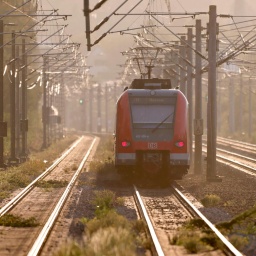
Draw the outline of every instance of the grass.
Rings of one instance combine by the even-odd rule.
[[[33,217],[26,219],[20,216],[18,216],[10,214],[3,215],[5,216],[0,217],[0,224],[1,226],[18,227],[34,227],[39,225],[39,224],[35,218]]]
[[[254,207],[238,215],[234,218],[231,220],[227,222],[219,223],[219,224],[215,226],[223,233],[227,236],[228,236],[230,241],[238,250],[243,251],[249,243],[254,243],[253,238],[255,238],[256,236],[256,227],[255,223],[256,219],[256,204]]]
[[[85,222],[84,223],[86,227],[86,231],[87,231],[89,235],[91,235],[98,230],[110,227],[114,227],[118,228],[120,227],[128,229],[130,224],[129,223],[126,218],[116,213],[115,208],[115,206],[119,205],[123,205],[124,202],[122,201],[117,197],[116,197],[115,193],[109,190],[103,190],[101,191],[94,191],[94,197],[91,203],[94,207],[95,211],[95,218],[92,219]]]
[[[206,195],[202,200],[201,198],[201,204],[202,202],[203,206],[207,207],[211,207],[215,206],[219,204],[221,200],[219,196],[212,194],[208,194],[210,195]]]
[[[41,180],[43,181],[38,181],[36,184],[37,187],[48,189],[51,188],[59,188],[66,187],[68,183],[67,181],[51,180]]]
[[[89,169],[95,171],[100,175],[103,174],[112,173],[115,168],[114,165],[114,153],[113,149],[114,141],[111,135],[106,137],[102,137],[100,141],[100,143],[98,147],[100,150],[97,151],[97,154],[93,160],[90,164]]]
[[[183,246],[187,251],[188,253],[192,253],[192,254],[210,251],[213,250],[220,248],[222,246],[219,240],[208,227],[201,219],[192,219],[179,229],[176,235],[169,239],[170,244],[175,245]]]
[[[45,150],[39,153],[31,154],[29,160],[17,166],[10,167],[6,169],[0,171],[0,201],[5,198],[9,196],[14,190],[25,187],[44,171],[55,159],[59,157],[60,153],[61,153],[76,139],[73,135],[57,142],[53,144]]]
[[[94,233],[86,243],[82,246],[74,241],[72,241],[67,245],[63,247],[57,252],[53,255],[58,256],[98,256],[102,255],[107,256],[119,255],[126,256],[133,256],[137,255],[132,239],[128,230],[120,228],[117,229],[112,227],[108,227],[110,228],[102,229],[98,230],[98,232]]]
[[[188,253],[197,253],[215,249],[220,248],[223,246],[217,238],[200,219],[192,220],[182,227],[175,236],[169,239],[171,244],[180,245],[185,247]],[[216,227],[224,234],[228,237],[230,242],[240,251],[242,252],[246,247],[249,243],[254,243],[253,239],[256,235],[256,227],[255,223],[256,217],[256,204],[254,207],[237,216],[230,221],[217,224]],[[252,241],[249,240],[252,239]]]
[[[246,225],[248,228],[248,234],[253,233],[251,234],[256,234],[256,227],[255,225],[251,226],[251,222],[255,224],[256,216],[256,204],[254,207],[238,215],[230,221],[228,222],[224,222],[217,225],[217,228],[226,230],[231,231],[237,227],[238,226],[242,227],[240,226]]]
[[[132,222],[128,220],[123,216],[118,214],[115,210],[115,206],[124,203],[112,191],[106,190],[94,191],[94,198],[91,203],[95,208],[95,217],[89,220],[83,217],[81,221],[84,225],[85,235],[81,244],[74,241],[71,241],[68,245],[64,245],[59,251],[53,255],[57,256],[88,255],[92,256],[103,255],[109,256],[116,255],[133,256],[137,255],[136,251],[138,247],[145,245],[149,242],[145,239],[144,232],[145,224],[141,221],[136,221]]]
[[[236,248],[240,251],[241,251],[248,245],[249,241],[250,240],[246,237],[241,235],[234,234],[229,237],[229,240],[235,248]]]

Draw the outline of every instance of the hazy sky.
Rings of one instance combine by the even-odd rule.
[[[83,0],[41,0],[43,6],[46,10],[50,6],[59,9],[59,14],[73,14],[68,19],[69,26],[67,28],[67,34],[72,34],[73,41],[82,43],[81,52],[87,56],[87,64],[92,66],[90,73],[94,75],[94,80],[98,82],[104,82],[110,80],[115,80],[119,77],[122,70],[117,64],[124,64],[125,59],[120,52],[124,51],[134,46],[134,39],[132,35],[121,35],[118,33],[109,34],[98,44],[92,47],[92,51],[88,52],[86,48],[85,25],[85,19],[83,15]],[[171,12],[209,12],[209,5],[217,5],[217,14],[255,15],[256,9],[255,0],[170,0],[143,0],[137,8],[132,12],[142,13],[149,5],[152,11],[167,11],[167,7],[166,3],[169,1]],[[93,12],[91,16],[91,30],[104,18],[112,13],[124,0],[109,0],[101,8]],[[120,24],[111,31],[123,30],[129,28],[140,27],[145,20],[145,16],[128,16]],[[107,23],[98,31],[92,34],[91,39],[92,43],[111,28],[122,16],[117,16],[113,15]],[[138,3],[141,0],[129,0],[117,13],[125,13]],[[95,0],[90,0],[90,9],[99,1]],[[189,22],[194,22],[191,18]],[[187,24],[187,20],[183,21]],[[186,32],[185,28],[182,32]]]

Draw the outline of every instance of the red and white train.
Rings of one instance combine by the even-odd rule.
[[[160,177],[164,179],[181,179],[188,171],[190,164],[188,121],[188,101],[182,92],[177,89],[171,89],[171,83],[169,79],[135,79],[129,88],[125,90],[117,101],[116,118],[115,143],[115,165],[119,173],[124,175],[137,174],[141,177]]]

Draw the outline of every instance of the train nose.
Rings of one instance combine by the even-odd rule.
[[[143,167],[144,171],[145,171],[151,174],[155,174],[159,172],[161,170],[162,164],[162,154],[157,152],[153,153],[152,152],[148,153],[148,152],[143,154]]]

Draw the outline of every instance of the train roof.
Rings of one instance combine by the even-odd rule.
[[[148,89],[139,90],[135,89],[129,89],[126,91],[130,97],[165,97],[171,97],[176,96],[181,93],[180,90],[174,89],[158,89],[154,90]]]
[[[154,78],[150,79],[134,79],[131,84],[128,88],[131,89],[172,89],[171,82],[171,80],[169,79],[165,79]]]

